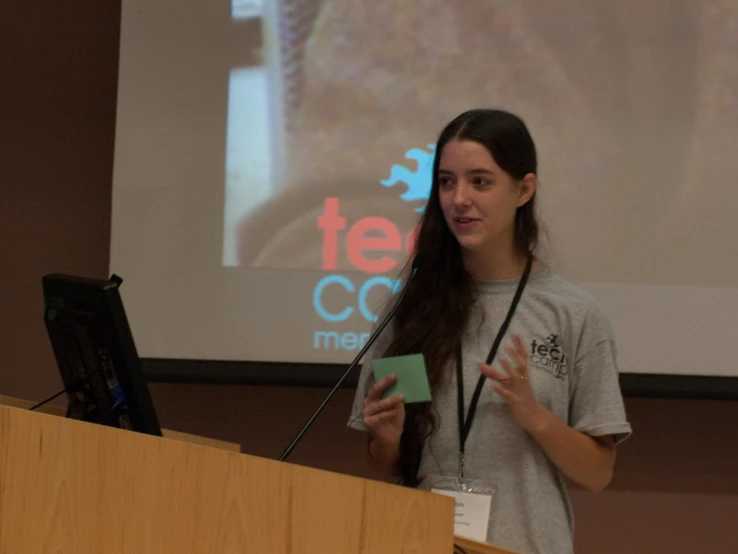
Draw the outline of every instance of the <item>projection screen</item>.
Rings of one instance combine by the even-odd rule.
[[[539,152],[540,213],[548,235],[541,256],[557,272],[590,292],[612,319],[623,374],[738,377],[732,341],[738,326],[738,74],[738,3],[729,1],[567,2],[565,7],[541,0],[478,1],[446,0],[293,0],[213,2],[202,0],[125,0],[122,13],[110,270],[124,278],[122,293],[140,356],[156,359],[295,363],[295,372],[318,372],[321,364],[346,364],[364,344],[381,303],[397,286],[430,185],[435,140],[443,125],[457,114],[472,107],[499,107],[520,115],[529,126]]]

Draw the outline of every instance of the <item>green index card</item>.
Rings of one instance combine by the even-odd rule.
[[[426,402],[431,400],[431,394],[423,354],[413,354],[401,356],[375,359],[371,362],[376,382],[394,373],[398,379],[383,393],[382,398],[387,398],[397,395],[404,395],[406,403]]]

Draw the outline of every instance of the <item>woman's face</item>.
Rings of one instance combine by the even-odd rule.
[[[438,175],[439,199],[446,224],[458,241],[463,251],[478,253],[493,252],[499,248],[509,249],[514,245],[515,220],[517,209],[529,200],[535,190],[535,177],[531,174],[520,181],[513,178],[498,165],[487,148],[476,141],[453,139],[444,146],[440,155]]]

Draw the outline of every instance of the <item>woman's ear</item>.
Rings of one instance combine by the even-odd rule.
[[[537,184],[537,179],[536,175],[528,172],[520,182],[519,198],[517,206],[520,207],[526,204],[532,197],[536,190]]]

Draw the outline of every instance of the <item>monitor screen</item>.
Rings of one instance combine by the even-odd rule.
[[[149,434],[162,435],[123,306],[119,290],[122,280],[114,275],[107,281],[65,275],[53,274],[42,277],[45,305],[44,318],[58,367],[69,401],[67,417]]]

